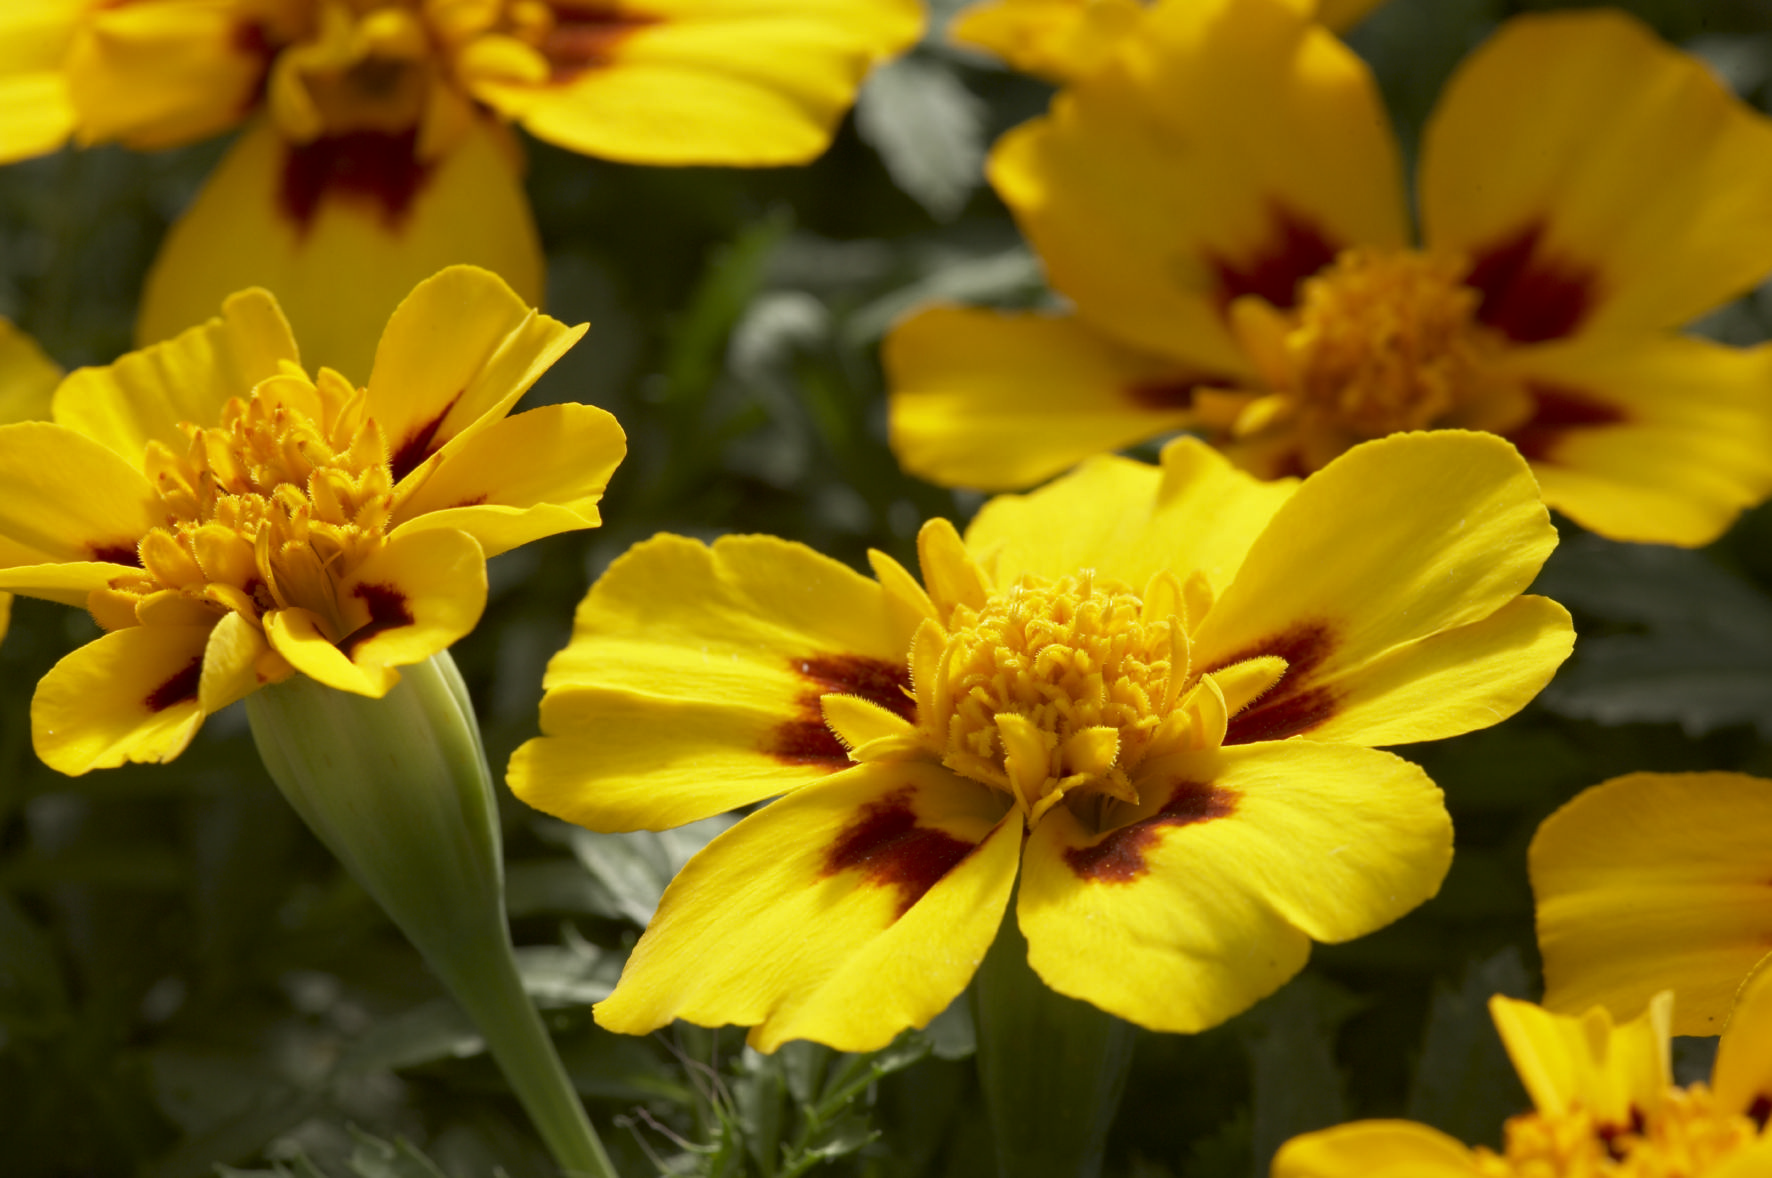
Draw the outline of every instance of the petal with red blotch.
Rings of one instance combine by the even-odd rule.
[[[1004,795],[926,763],[871,763],[798,791],[736,824],[695,856],[671,884],[610,997],[594,1008],[599,1024],[622,1033],[641,1034],[680,1018],[701,1025],[751,1025],[750,1044],[767,1053],[790,1039],[809,1039],[846,1051],[876,1051],[904,1029],[923,1026],[962,992],[998,932],[1016,872],[1022,823]]]
[[[339,581],[337,610],[345,631],[337,648],[359,667],[411,665],[429,659],[472,631],[484,610],[487,594],[485,559],[477,540],[463,531],[439,529],[398,534]]]
[[[39,682],[31,704],[33,742],[39,757],[54,770],[76,776],[97,768],[113,768],[127,761],[160,762],[172,760],[186,747],[205,717],[199,698],[199,683],[209,626],[136,626],[106,634],[65,656]]]
[[[410,495],[399,498],[392,518],[395,536],[436,528],[458,530],[476,537],[488,558],[543,536],[599,524],[598,505],[609,478],[626,452],[625,435],[613,416],[599,408],[569,403],[547,406],[494,422],[444,451],[444,457]]]
[[[882,357],[890,384],[889,415],[892,448],[907,471],[943,485],[991,489],[1020,488],[1054,475],[1097,453],[1109,452],[1188,425],[1191,388],[1215,379],[1204,373],[1182,373],[1171,359],[1127,348],[1072,316],[1009,314],[983,309],[934,306],[898,323],[884,341]]]
[[[211,316],[227,294],[256,284],[274,290],[310,368],[335,367],[355,385],[368,380],[383,324],[417,284],[452,263],[478,264],[502,276],[525,311],[541,298],[543,260],[507,132],[485,120],[474,122],[458,142],[432,163],[416,160],[414,136],[363,132],[297,146],[285,142],[271,123],[260,120],[241,135],[164,241],[146,282],[135,335],[143,343],[163,339]],[[430,341],[444,359],[460,356],[453,336],[482,343],[486,325],[464,320],[432,329]],[[454,383],[445,389],[416,389],[413,413],[434,413],[464,386]]]
[[[1479,317],[1519,343],[1678,326],[1751,287],[1772,268],[1772,222],[1763,213],[1772,202],[1772,122],[1731,96],[1705,63],[1660,41],[1646,26],[1623,13],[1595,10],[1514,17],[1466,59],[1443,93],[1424,138],[1420,183],[1425,240],[1433,249],[1463,253],[1473,261],[1470,283],[1485,294]]]
[[[159,523],[155,513],[156,495],[141,470],[98,442],[70,428],[50,422],[21,422],[0,426],[0,536],[21,560],[38,553],[32,562],[103,562],[140,567],[136,548],[142,536]],[[14,584],[9,587],[29,594],[28,586]]]

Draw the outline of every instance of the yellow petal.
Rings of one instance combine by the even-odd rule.
[[[380,424],[388,440],[394,477],[398,481],[453,441],[464,445],[475,430],[496,422],[549,367],[583,335],[588,325],[570,327],[539,312],[495,273],[469,266],[452,266],[418,284],[393,313],[377,347],[373,372],[369,380],[366,413]]]
[[[1542,823],[1530,847],[1529,860],[1549,1008],[1569,1013],[1603,1005],[1620,1018],[1635,1016],[1659,990],[1675,991],[1674,1033],[1711,1036],[1721,1030],[1741,981],[1772,943],[1772,874],[1768,874],[1766,848],[1772,839],[1772,781],[1730,773],[1668,774],[1636,773],[1614,779],[1583,792]]]
[[[1062,807],[1053,810],[1029,837],[1018,910],[1034,970],[1053,988],[1154,1030],[1197,1031],[1221,1022],[1271,992],[1304,965],[1310,939],[1341,942],[1387,924],[1434,894],[1451,861],[1451,828],[1439,792],[1416,766],[1373,750],[1294,742],[1178,755],[1142,765],[1136,781],[1143,804],[1114,814],[1115,828],[1098,836]]]
[[[571,150],[630,163],[760,166],[806,162],[823,151],[869,67],[911,46],[923,28],[922,7],[911,0],[842,0],[785,10],[768,0],[647,0],[643,15],[563,16],[542,52],[551,59],[552,79],[542,87],[492,76],[469,82],[476,97],[523,124],[532,134]]]
[[[991,51],[1014,68],[1061,84],[1098,70],[1123,37],[1140,29],[1145,9],[1133,0],[988,0],[970,6],[955,16],[947,29],[949,40],[963,46]]]
[[[205,138],[234,125],[251,108],[265,69],[267,50],[254,44],[256,28],[236,4],[161,4],[89,5],[71,45],[65,65],[69,95],[77,112],[79,137],[84,144],[118,139],[138,151],[164,148]]]
[[[1229,741],[1270,740],[1309,732],[1336,716],[1340,700],[1371,664],[1408,643],[1484,619],[1526,589],[1557,539],[1528,468],[1511,446],[1493,435],[1439,431],[1396,435],[1353,448],[1298,487],[1250,549],[1244,564],[1195,632],[1195,664],[1208,671],[1262,654],[1285,657],[1289,670],[1280,684],[1232,720]],[[1459,692],[1486,701],[1493,697],[1482,683],[1466,682]],[[1356,735],[1342,725],[1342,740]],[[1504,626],[1491,632],[1508,639]]]
[[[32,741],[39,757],[55,771],[77,776],[96,768],[113,768],[127,761],[165,762],[183,752],[205,716],[197,695],[208,628],[203,626],[154,627],[137,626],[106,634],[65,656],[39,682],[31,704]]]
[[[1772,953],[1759,962],[1741,986],[1727,1026],[1719,1043],[1711,1085],[1724,1112],[1764,1116],[1772,1104]]]
[[[22,422],[0,426],[0,537],[39,555],[46,562],[108,562],[139,567],[136,544],[157,523],[154,492],[140,471],[100,444],[62,425],[45,422]]]
[[[599,524],[598,504],[608,480],[626,452],[625,436],[613,416],[600,408],[570,403],[547,406],[494,422],[445,449],[441,459],[412,494],[400,500],[392,518],[397,536],[440,527],[474,535],[489,558],[540,537]]]
[[[1217,378],[1182,373],[1171,360],[1127,348],[1075,318],[950,307],[929,308],[896,325],[884,342],[882,356],[890,387],[888,406],[892,447],[906,471],[942,485],[997,489],[1024,487],[1058,473],[1093,454],[1116,450],[1189,424],[1192,388]]]
[[[1198,572],[1213,591],[1222,591],[1242,564],[1251,544],[1299,485],[1291,479],[1265,483],[1235,469],[1224,457],[1196,439],[1182,438],[1164,449],[1161,468],[1117,458],[1097,458],[1041,489],[1019,496],[1000,496],[987,503],[967,529],[967,545],[974,552],[996,551],[999,580],[1007,584],[1026,571],[1052,579],[1091,569],[1137,588],[1167,568],[1185,579]]]
[[[1401,246],[1407,233],[1399,168],[1380,96],[1365,66],[1339,41],[1284,0],[1201,0],[1152,8],[1143,29],[1109,64],[1057,97],[1050,116],[1021,125],[1000,139],[989,161],[989,177],[1046,263],[1052,285],[1076,301],[1079,316],[1122,341],[1196,367],[1239,374],[1249,366],[1223,320],[1223,308],[1238,295],[1258,293],[1280,306],[1292,305],[1297,280],[1315,272],[1346,245]]]
[[[1772,225],[1762,212],[1772,201],[1772,124],[1728,93],[1704,63],[1661,42],[1648,28],[1622,13],[1597,10],[1539,14],[1512,19],[1464,62],[1445,90],[1424,140],[1420,195],[1428,245],[1465,253],[1473,259],[1472,283],[1486,294],[1480,316],[1518,341],[1679,325],[1754,285],[1772,268]]]
[[[1664,991],[1635,1019],[1617,1026],[1605,1010],[1597,1006],[1578,1016],[1556,1015],[1534,1004],[1495,994],[1488,1005],[1509,1055],[1537,1109],[1548,1116],[1562,1116],[1575,1106],[1588,1110],[1602,1126],[1624,1128],[1659,1105],[1672,1080],[1668,1041],[1672,994]]]
[[[62,371],[30,337],[0,316],[0,423],[49,419],[51,395],[62,377]]]
[[[667,890],[652,923],[633,950],[614,993],[594,1009],[599,1024],[622,1033],[643,1034],[678,1018],[701,1025],[748,1024],[752,1046],[766,1052],[793,1038],[811,1039],[845,1051],[875,1051],[907,1027],[922,1027],[961,993],[996,935],[1015,876],[1021,826],[1001,795],[928,764],[863,765],[780,800],[723,833],[687,864]]]
[[[73,561],[61,563],[27,564],[0,568],[0,589],[80,608],[88,607],[91,594],[106,587],[115,578],[139,574],[139,568],[114,562]],[[0,536],[0,563],[20,551]],[[40,559],[40,553],[31,559]]]
[[[74,130],[76,118],[62,66],[85,6],[63,0],[14,0],[0,8],[0,162],[11,162],[50,152],[60,147]]]
[[[768,797],[850,766],[847,750],[824,722],[820,699],[830,693],[855,695],[909,717],[907,654],[880,585],[799,544],[764,536],[727,536],[708,544],[662,534],[631,549],[609,567],[578,608],[572,643],[549,663],[542,709],[543,738],[529,743],[512,761],[511,787],[538,807],[597,829],[663,828]]]
[[[354,663],[324,632],[315,616],[305,609],[286,608],[266,613],[263,618],[264,632],[270,646],[297,671],[329,687],[374,698],[383,697],[399,679],[399,674],[391,665]]]
[[[247,395],[257,383],[281,372],[283,364],[299,364],[298,348],[276,300],[262,289],[251,289],[219,297],[203,313],[203,321],[170,339],[127,354],[109,366],[77,369],[55,391],[53,406],[55,420],[100,442],[139,467],[147,442],[156,440],[182,455],[189,445],[180,423],[217,426],[226,401]]]
[[[263,673],[265,657],[270,648],[261,630],[239,613],[229,612],[210,629],[204,651],[199,687],[199,699],[204,713],[213,714],[270,681]]]
[[[1772,346],[1736,349],[1695,338],[1662,335],[1628,340],[1607,339],[1520,351],[1509,362],[1538,402],[1537,416],[1510,436],[1534,467],[1546,502],[1585,526],[1615,540],[1700,546],[1718,538],[1742,510],[1772,495],[1772,404],[1765,391],[1772,383]]]
[[[920,569],[938,619],[946,619],[958,604],[975,609],[981,608],[992,591],[990,579],[973,554],[969,552],[951,523],[942,517],[925,522],[919,530],[917,541]]]
[[[260,285],[276,294],[311,367],[331,366],[359,385],[368,378],[378,335],[394,309],[419,282],[452,263],[473,263],[500,274],[527,307],[541,299],[541,255],[528,204],[500,130],[481,119],[449,151],[428,165],[413,165],[410,142],[396,137],[324,140],[294,150],[262,119],[242,134],[165,240],[148,277],[135,334],[142,343],[162,339],[208,317],[227,293]]]
[[[432,657],[472,631],[483,611],[487,594],[485,558],[476,540],[464,532],[439,529],[397,534],[338,583],[339,613],[345,629],[338,648],[353,662],[363,667],[411,665]]]
[[[1471,1151],[1449,1136],[1427,1126],[1401,1120],[1372,1120],[1352,1123],[1295,1137],[1286,1143],[1274,1157],[1270,1178],[1479,1178],[1482,1174]]]

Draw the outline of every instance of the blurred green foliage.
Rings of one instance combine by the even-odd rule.
[[[548,1164],[471,1030],[388,923],[300,825],[265,779],[239,715],[217,716],[178,762],[63,779],[34,761],[27,711],[37,677],[95,631],[80,612],[21,600],[0,655],[0,1156],[6,1174],[27,1176],[261,1174],[379,1178],[548,1173]],[[530,142],[530,187],[550,259],[549,311],[593,331],[534,391],[532,401],[585,400],[613,410],[630,435],[630,456],[609,488],[602,530],[543,541],[496,560],[486,618],[455,653],[475,695],[495,769],[535,728],[541,676],[591,578],[620,550],[655,531],[779,533],[855,563],[871,545],[909,561],[916,526],[935,513],[963,519],[980,501],[907,479],[887,452],[876,342],[897,313],[930,296],[1022,306],[1047,299],[1034,261],[977,171],[991,138],[1044,108],[1048,89],[932,42],[876,78],[833,150],[810,168],[772,171],[653,170],[598,163]],[[1761,509],[1703,554],[1632,548],[1567,533],[1542,585],[1576,610],[1582,645],[1543,703],[1496,729],[1412,751],[1445,790],[1458,830],[1458,854],[1441,896],[1374,937],[1318,950],[1306,975],[1247,1014],[1205,1035],[1142,1037],[1109,1157],[1110,1173],[1141,1178],[1249,1178],[1288,1135],[1356,1115],[1412,1115],[1472,1141],[1498,1141],[1501,1118],[1524,1105],[1483,1009],[1489,993],[1536,994],[1538,970],[1523,855],[1537,821],[1586,785],[1632,769],[1772,769],[1772,513]],[[504,801],[511,907],[526,977],[624,1174],[985,1174],[991,1148],[969,1064],[970,1027],[957,1011],[869,1059],[799,1044],[762,1058],[735,1033],[682,1028],[641,1041],[599,1033],[589,1018],[670,875],[719,823],[666,835],[592,836]],[[158,238],[221,152],[216,142],[152,156],[92,149],[0,169],[0,306],[66,365],[106,362],[127,348],[136,292]],[[1502,16],[1548,5],[1481,0],[1393,0],[1350,38],[1380,76],[1408,152],[1446,73]],[[1707,59],[1762,106],[1772,70],[1772,4],[1765,0],[1639,0],[1626,6]],[[1756,295],[1712,317],[1704,329],[1737,343],[1764,339],[1772,303]]]

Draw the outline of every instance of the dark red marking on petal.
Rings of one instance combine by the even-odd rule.
[[[1769,1119],[1772,1119],[1772,1097],[1765,1094],[1758,1094],[1746,1110],[1746,1114],[1762,1132],[1765,1129]]]
[[[360,584],[354,588],[353,594],[364,601],[370,612],[370,620],[340,641],[339,650],[350,658],[358,646],[379,634],[415,623],[406,595],[394,585],[379,584]]]
[[[1310,685],[1309,678],[1336,647],[1333,630],[1323,622],[1304,622],[1281,634],[1217,662],[1206,671],[1215,671],[1258,656],[1278,656],[1286,660],[1287,670],[1273,688],[1230,718],[1224,743],[1228,745],[1280,739],[1306,732],[1333,716],[1340,697],[1333,689]]]
[[[136,568],[143,568],[137,546],[128,544],[103,544],[89,543],[87,547],[94,561],[113,563]]]
[[[1633,1104],[1630,1108],[1629,1122],[1625,1124],[1601,1124],[1596,1127],[1595,1133],[1611,1160],[1621,1162],[1628,1156],[1629,1147],[1619,1139],[1627,1136],[1642,1137],[1646,1129],[1646,1119],[1642,1110]]]
[[[489,497],[487,493],[480,494],[451,505],[452,507],[459,508],[484,505],[489,501]]]
[[[1542,247],[1543,225],[1533,224],[1489,247],[1472,251],[1473,263],[1463,282],[1481,295],[1477,318],[1518,343],[1534,343],[1565,337],[1573,332],[1592,309],[1597,292],[1597,276],[1591,269],[1546,254]]]
[[[1235,386],[1234,379],[1221,374],[1201,373],[1190,373],[1141,382],[1128,386],[1125,390],[1129,399],[1140,408],[1156,411],[1182,410],[1191,408],[1195,392],[1201,388],[1226,388]]]
[[[1228,816],[1235,811],[1235,794],[1230,790],[1208,783],[1183,781],[1175,784],[1168,800],[1155,814],[1111,831],[1093,845],[1065,849],[1064,858],[1075,874],[1082,878],[1109,883],[1130,883],[1147,871],[1146,852],[1158,840],[1161,828],[1185,826]]]
[[[824,764],[834,771],[850,764],[847,749],[825,723],[820,702],[824,695],[833,693],[857,696],[915,722],[915,701],[907,695],[911,679],[906,665],[859,655],[818,655],[788,660],[790,669],[809,681],[809,687],[796,701],[800,713],[793,719],[776,726],[771,732],[764,751],[785,763],[797,765]]]
[[[1269,208],[1270,230],[1266,241],[1251,254],[1235,259],[1208,250],[1206,260],[1217,276],[1217,300],[1222,308],[1244,295],[1257,295],[1278,309],[1290,309],[1297,305],[1299,283],[1334,262],[1340,248],[1322,228],[1308,218],[1274,202]]]
[[[662,17],[621,10],[615,5],[584,0],[551,0],[556,22],[539,47],[550,66],[550,81],[555,84],[565,83],[588,71],[609,66],[614,62],[620,44],[635,33],[651,25],[662,22]]]
[[[202,663],[201,656],[196,656],[178,672],[160,684],[143,699],[148,710],[155,713],[198,698]]]
[[[1558,443],[1572,430],[1619,424],[1627,420],[1627,414],[1617,406],[1597,400],[1579,389],[1537,381],[1528,383],[1527,390],[1534,402],[1534,413],[1524,424],[1507,435],[1527,461],[1552,461]]]
[[[938,829],[918,825],[911,801],[916,791],[908,785],[866,805],[857,819],[840,831],[836,840],[827,850],[821,875],[827,878],[849,869],[861,870],[870,884],[895,887],[898,892],[898,917],[902,917],[913,905],[974,849],[973,845]]]
[[[398,132],[358,131],[321,137],[308,143],[291,145],[285,158],[278,196],[280,210],[296,225],[299,234],[308,231],[323,201],[329,198],[372,204],[380,211],[385,227],[398,229],[433,170],[416,156],[417,129]]]
[[[255,79],[243,94],[238,109],[239,117],[245,118],[259,107],[264,100],[271,61],[278,49],[270,41],[269,31],[262,22],[246,20],[234,24],[229,46],[234,52],[255,62],[258,66]]]
[[[463,391],[459,391],[432,419],[418,426],[394,448],[389,461],[392,482],[398,483],[419,466],[433,453],[433,446],[437,433],[450,412],[461,397]]]

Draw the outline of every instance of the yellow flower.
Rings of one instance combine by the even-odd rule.
[[[1051,315],[932,308],[899,325],[886,344],[894,448],[909,470],[943,483],[1008,489],[1042,479],[1087,456],[1181,428],[1204,432],[1240,465],[1266,477],[1314,470],[1355,442],[1401,429],[1482,428],[1511,439],[1532,464],[1548,504],[1617,539],[1702,544],[1772,489],[1772,348],[1734,349],[1671,331],[1753,285],[1772,265],[1772,123],[1730,96],[1698,60],[1663,45],[1631,17],[1604,11],[1549,13],[1510,20],[1456,72],[1426,130],[1419,181],[1420,244],[1412,247],[1397,154],[1374,81],[1353,53],[1284,0],[1200,0],[1154,7],[1108,63],[1059,94],[1049,115],[1009,132],[992,152],[989,175],[1074,309]]]
[[[43,419],[49,416],[50,397],[61,376],[61,370],[30,337],[21,332],[7,319],[0,317],[0,423]],[[12,594],[0,592],[0,639],[4,638],[9,626]],[[7,551],[4,540],[0,540],[0,563],[6,559]]]
[[[1634,1014],[1659,990],[1676,994],[1674,1034],[1715,1035],[1725,1020],[1741,980],[1772,948],[1772,781],[1735,773],[1634,773],[1587,789],[1543,822],[1529,847],[1529,863],[1546,984],[1545,1006],[1571,1012],[1599,1004],[1621,1018]]]
[[[747,1024],[762,1051],[799,1037],[864,1051],[932,1018],[964,989],[1014,901],[1030,964],[1050,988],[1156,1030],[1197,1031],[1244,1009],[1301,969],[1312,941],[1346,941],[1387,923],[1434,894],[1449,863],[1452,831],[1438,791],[1419,768],[1370,746],[1439,738],[1497,723],[1532,698],[1571,648],[1569,617],[1555,602],[1520,595],[1555,542],[1526,464],[1494,437],[1450,432],[1390,438],[1355,450],[1304,483],[1255,481],[1191,438],[1166,448],[1160,468],[1104,456],[1038,492],[989,502],[964,536],[935,519],[918,536],[922,579],[875,551],[872,580],[797,544],[765,536],[654,537],[615,562],[580,606],[573,641],[549,666],[540,737],[514,754],[508,780],[528,804],[598,830],[662,829],[787,793],[720,836],[681,871],[597,1018],[613,1030],[641,1034],[672,1021]]]
[[[1141,27],[1154,3],[1149,0],[981,0],[958,13],[948,28],[948,37],[957,44],[994,53],[1016,69],[1060,83],[1070,83],[1098,69],[1109,59],[1122,37],[1142,35]],[[1344,29],[1358,22],[1383,0],[1289,0],[1333,29]],[[1195,0],[1168,0],[1172,3],[1191,3]]]
[[[396,667],[426,660],[471,630],[485,605],[485,558],[542,536],[598,524],[597,501],[626,444],[607,412],[578,404],[552,405],[507,418],[512,403],[584,332],[532,311],[496,275],[456,266],[419,285],[388,320],[367,387],[356,388],[329,368],[309,378],[275,299],[258,289],[228,298],[220,318],[104,367],[77,370],[53,394],[53,421],[0,425],[0,589],[87,607],[106,634],[63,659],[39,683],[32,705],[33,742],[44,762],[70,775],[131,761],[165,761],[182,751],[208,713],[298,672],[339,690],[380,697],[400,678]]]
[[[413,284],[450,262],[473,262],[500,273],[532,304],[541,297],[541,253],[520,178],[520,153],[504,121],[574,151],[632,163],[762,165],[804,162],[822,151],[869,66],[915,41],[924,19],[917,0],[838,0],[784,5],[771,0],[144,0],[7,0],[0,19],[0,162],[51,152],[69,139],[154,149],[201,138],[245,122],[246,130],[167,241],[149,280],[137,333],[142,342],[160,339],[207,317],[225,294],[257,283],[275,290],[313,359],[363,380],[375,342],[358,325],[379,324]]]
[[[1596,1006],[1579,1017],[1553,1014],[1530,1003],[1495,996],[1490,1003],[1491,1014],[1536,1110],[1508,1120],[1504,1152],[1468,1148],[1437,1130],[1404,1120],[1359,1122],[1297,1137],[1283,1146],[1273,1163],[1272,1178],[1759,1178],[1772,1173],[1772,1136],[1765,1127],[1772,1108],[1772,968],[1761,968],[1741,986],[1732,1018],[1720,1042],[1710,1086],[1673,1087],[1668,1058],[1673,995],[1664,991],[1635,1020],[1617,1027],[1608,1012]]]

